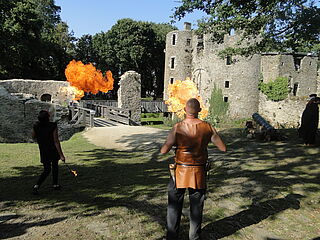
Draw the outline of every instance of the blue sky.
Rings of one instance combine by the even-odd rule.
[[[73,31],[75,37],[80,37],[85,34],[89,34],[93,35],[102,31],[104,32],[109,30],[119,19],[126,18],[131,18],[135,20],[147,21],[159,23],[169,22],[173,12],[173,8],[180,5],[178,0],[56,0],[55,4],[61,7],[61,11],[60,15],[63,21],[67,22],[69,29]],[[202,12],[199,11],[189,15],[174,25],[180,29],[183,29],[183,22],[187,21],[192,23],[194,28],[196,28],[196,20],[203,16]]]

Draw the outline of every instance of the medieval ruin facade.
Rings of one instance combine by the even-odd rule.
[[[63,140],[70,138],[79,129],[68,124],[69,119],[68,118],[69,114],[67,106],[69,101],[72,99],[72,95],[66,91],[64,89],[70,86],[68,82],[62,81],[46,80],[48,81],[17,79],[13,79],[9,80],[0,80],[0,100],[1,104],[0,113],[0,142],[28,142],[32,141],[31,136],[32,127],[37,120],[37,116],[40,110],[48,110],[51,114],[51,120],[57,122],[59,127],[60,139]]]
[[[223,59],[217,53],[227,47],[232,47],[240,39],[238,34],[225,36],[224,43],[222,44],[215,43],[210,40],[210,35],[198,35],[192,30],[190,23],[185,23],[184,30],[176,30],[167,34],[166,43],[166,50],[164,88],[164,99],[168,99],[168,84],[173,83],[177,80],[184,80],[189,77],[197,85],[199,93],[208,107],[209,101],[214,85],[222,90],[223,100],[229,103],[228,116],[234,118],[249,118],[253,113],[258,112],[264,116],[272,123],[298,125],[299,123],[301,114],[305,106],[307,98],[311,93],[318,93],[320,88],[320,82],[319,73],[317,65],[318,61],[318,56],[305,53],[290,54],[282,53],[273,53],[255,54],[249,57],[239,56],[229,56]],[[264,82],[275,80],[278,77],[287,77],[289,80],[289,86],[291,90],[287,99],[283,101],[275,102],[267,100],[266,96],[259,91],[258,85],[262,78]]]

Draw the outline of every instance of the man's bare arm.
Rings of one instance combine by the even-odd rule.
[[[227,149],[225,144],[222,140],[220,136],[219,136],[217,132],[213,127],[213,134],[211,138],[211,142],[221,151],[226,152]]]
[[[173,127],[168,136],[166,141],[161,148],[160,151],[163,154],[165,154],[169,152],[174,144],[175,144],[175,127]]]

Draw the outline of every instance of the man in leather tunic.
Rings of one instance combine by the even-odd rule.
[[[200,239],[202,216],[206,186],[206,172],[205,168],[208,157],[207,147],[210,141],[217,146],[219,150],[226,152],[226,146],[214,128],[207,122],[198,119],[198,114],[201,110],[199,100],[192,98],[187,101],[185,109],[186,115],[184,120],[174,125],[160,151],[163,154],[167,154],[174,145],[176,147],[175,160],[176,165],[175,176],[175,182],[171,177],[168,187],[167,229],[166,239],[178,239],[179,228],[183,204],[185,190],[188,188],[190,204],[190,220],[189,239]]]

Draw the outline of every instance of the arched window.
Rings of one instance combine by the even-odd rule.
[[[51,102],[51,95],[46,93],[47,94],[43,94],[40,99],[42,101],[47,102]]]

